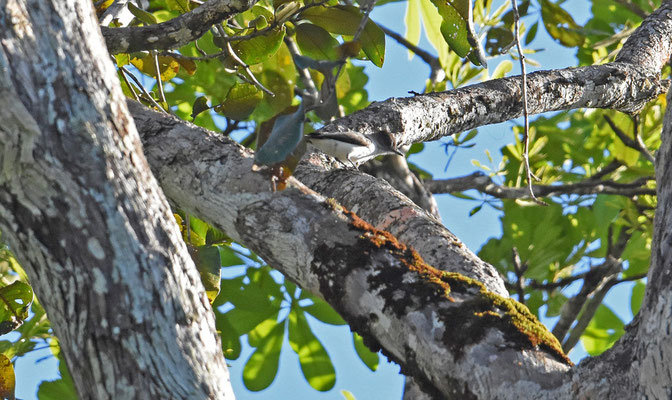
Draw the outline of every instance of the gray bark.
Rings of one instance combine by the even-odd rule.
[[[185,124],[133,107],[133,113],[141,131],[148,158],[169,198],[177,205],[205,218],[248,246],[303,287],[316,292],[333,305],[356,330],[364,335],[369,345],[381,347],[385,353],[404,367],[403,372],[416,378],[425,392],[442,397],[461,398],[472,396],[479,398],[639,398],[648,389],[654,397],[664,397],[669,378],[648,378],[639,372],[638,350],[649,338],[640,336],[637,322],[633,323],[626,334],[610,351],[570,369],[553,358],[552,352],[531,354],[530,349],[512,350],[516,345],[502,330],[492,326],[485,328],[477,340],[454,347],[456,336],[436,334],[450,329],[450,314],[456,305],[440,297],[426,303],[416,291],[432,285],[408,271],[403,255],[369,250],[365,258],[351,259],[365,245],[352,236],[352,227],[360,238],[362,229],[346,218],[324,215],[324,201],[292,178],[288,190],[269,195],[266,178],[250,172],[251,153],[221,139],[194,132]],[[372,224],[393,234],[404,243],[411,244],[434,266],[484,279],[489,290],[499,291],[503,282],[496,276],[486,279],[488,268],[427,214],[384,182],[351,170],[330,170],[335,164],[313,155],[296,172],[296,177],[324,195],[334,198]],[[565,108],[590,105],[634,110],[643,105],[644,99],[666,90],[668,85],[654,77],[643,78],[633,66],[620,63],[586,70],[597,82],[584,81],[581,86],[601,89],[581,92],[579,100],[558,98],[545,109],[538,105],[534,112],[550,111],[563,102]],[[477,91],[467,88],[444,94],[444,101],[479,103],[474,107],[482,110],[481,119],[474,119],[470,128],[492,122],[483,116],[497,111],[485,97],[474,95]],[[476,297],[472,289],[457,293],[459,308]],[[347,117],[334,123],[349,129],[367,129]],[[649,364],[663,368],[654,361],[665,360],[664,339]],[[376,281],[376,277],[400,275],[402,283]],[[551,84],[539,88],[546,99],[556,86]],[[670,319],[666,317],[655,320],[661,325],[655,329],[667,329]],[[646,390],[646,379],[661,381]],[[366,113],[377,115],[378,105],[374,104]],[[460,320],[462,328],[469,327],[470,320]],[[556,76],[575,72],[567,71],[547,75]],[[670,291],[663,291],[661,296],[668,299]],[[350,230],[343,228],[342,223],[352,225]],[[658,12],[652,19],[666,14]],[[621,77],[629,82],[624,87]],[[508,99],[516,98],[515,90]],[[413,98],[396,103],[412,102]],[[501,81],[492,86],[508,84]],[[570,83],[579,80],[574,75]]]
[[[90,1],[9,1],[0,6],[0,196],[0,230],[29,276],[32,287],[46,309],[81,399],[179,399],[234,398],[209,303],[166,201],[149,170],[141,145],[92,11]]]
[[[670,223],[669,118],[658,157],[659,211],[656,217],[656,242],[643,313],[617,344],[603,355],[571,368],[547,344],[538,345],[510,323],[506,306],[492,301],[478,285],[427,266],[399,241],[413,245],[432,266],[481,280],[490,293],[506,294],[502,280],[432,217],[382,181],[348,170],[328,170],[317,157],[310,158],[282,192],[271,193],[267,175],[251,172],[252,152],[171,117],[130,105],[145,144],[146,162],[97,31],[88,2],[55,6],[32,0],[29,6],[12,1],[1,8],[0,109],[0,227],[27,270],[60,339],[79,392],[85,398],[222,398],[231,394],[226,369],[205,295],[167,206],[147,167],[147,161],[171,202],[225,230],[233,238],[250,247],[294,281],[328,300],[373,349],[380,348],[421,384],[424,392],[446,398],[639,398],[667,398],[670,394],[670,304],[668,239]],[[329,126],[364,131],[373,127],[361,123],[361,115],[389,119],[388,130],[404,137],[403,143],[425,140],[520,115],[519,78],[509,78],[441,94],[391,100],[392,112],[380,103]],[[659,60],[669,57],[669,45],[660,44],[655,55],[640,57],[634,41],[625,56],[610,65],[540,73],[530,77],[533,112],[588,106],[634,111],[670,85],[657,79]],[[669,0],[632,38],[664,44],[669,21]],[[330,196],[365,219],[367,223],[323,196]],[[639,69],[628,60],[651,63]]]

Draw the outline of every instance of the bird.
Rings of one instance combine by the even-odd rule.
[[[335,158],[344,163],[349,162],[352,166],[356,168],[361,164],[379,155],[388,154],[397,154],[403,156],[405,155],[397,148],[395,140],[391,133],[381,130],[369,135],[353,131],[333,132],[320,132],[316,131],[306,135],[306,141],[319,150]]]

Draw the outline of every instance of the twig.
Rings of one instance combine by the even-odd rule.
[[[433,85],[444,80],[446,76],[445,72],[441,66],[439,59],[430,53],[408,41],[404,37],[393,31],[379,24],[378,26],[389,36],[400,44],[420,57],[423,61],[429,65],[431,71],[429,80]]]
[[[136,101],[140,102],[140,99],[135,89],[130,83],[127,78],[125,73],[122,70],[121,76],[126,85],[132,93]]]
[[[540,283],[533,280],[529,282],[529,287],[534,289],[551,291],[561,287],[565,287],[578,280],[585,278],[588,272],[585,272],[565,278],[564,278],[554,282],[544,283]]]
[[[164,110],[162,106],[158,104],[151,94],[146,90],[135,76],[128,71],[124,66],[119,67],[122,72],[132,79],[141,90],[149,102],[155,107],[165,113],[168,114],[167,110]]]
[[[604,293],[600,293],[603,288],[610,282],[614,280],[621,271],[622,266],[619,260],[631,235],[625,229],[621,229],[618,240],[610,248],[611,253],[607,253],[606,260],[598,266],[593,268],[586,274],[583,285],[578,294],[567,301],[563,306],[561,311],[560,318],[552,332],[560,342],[563,342],[563,351],[569,342],[563,340],[572,324],[582,311],[590,298],[594,298],[598,299],[600,304],[607,290],[614,285],[609,286]],[[568,347],[565,352],[572,348]],[[588,312],[593,309],[589,307]]]
[[[309,93],[305,94],[303,98],[308,97],[313,100],[313,104],[317,104],[319,102],[319,98],[320,94],[307,68],[300,68],[296,66],[300,78],[305,87]],[[285,37],[285,43],[291,55],[295,57],[299,54],[299,50],[295,42],[289,37]],[[311,106],[310,102],[306,102],[305,106],[307,109]]]
[[[166,112],[170,114],[170,108],[167,103],[166,99],[161,78],[160,68],[158,60],[158,56],[156,52],[152,50],[152,55],[154,63],[156,75],[157,86],[159,94],[159,98],[163,104],[167,107]]]
[[[527,263],[523,263],[521,259],[518,251],[516,247],[512,247],[512,260],[514,268],[515,273],[517,278],[516,283],[516,290],[518,297],[518,301],[523,304],[525,304],[525,283],[524,274],[528,267]]]
[[[232,42],[243,41],[267,34],[271,31],[278,28],[279,24],[275,21],[274,21],[266,27],[245,35],[235,36],[229,36],[223,35],[218,38],[219,41],[228,43]],[[188,56],[172,51],[165,51],[161,54],[169,55],[178,58],[187,59],[197,61],[218,58],[222,56],[227,56],[229,53],[228,48],[216,53],[208,54],[197,48],[202,55],[203,56]],[[329,0],[324,0],[306,5],[298,9],[294,15],[297,15],[307,9],[325,4]]]
[[[532,183],[532,179],[539,180],[531,171],[529,160],[529,113],[527,97],[527,77],[525,61],[525,57],[520,40],[520,31],[519,33],[520,17],[516,0],[511,0],[514,17],[514,38],[519,56],[521,69],[522,87],[523,106],[524,126],[524,135],[523,140],[524,144],[523,157],[527,179],[528,189],[531,199],[540,205],[548,205],[544,202],[537,199],[534,193]]]
[[[241,66],[242,66],[247,73],[252,84],[256,85],[258,87],[263,91],[273,97],[276,95],[260,83],[252,72],[248,65],[239,58],[236,54],[232,47],[230,42],[227,42],[226,45],[230,56]],[[242,78],[241,74],[237,75]]]
[[[594,316],[597,310],[602,303],[607,293],[616,284],[616,274],[605,277],[605,278],[595,292],[586,302],[575,325],[572,329],[566,341],[562,345],[563,351],[566,353],[570,351],[577,343],[583,333]],[[617,264],[620,268],[620,263],[614,260]]]
[[[621,183],[609,180],[594,180],[596,175],[581,182],[561,185],[534,185],[533,189],[540,197],[550,197],[568,194],[582,195],[599,194],[607,194],[631,197],[638,195],[656,195],[655,189],[645,187],[647,182],[656,179],[652,177],[643,177],[629,183]],[[485,175],[480,172],[476,172],[467,176],[449,179],[424,181],[425,185],[430,192],[436,194],[460,192],[473,189],[500,199],[520,199],[529,197],[528,188],[508,187],[495,184],[490,177]]]
[[[655,164],[655,160],[654,156],[650,153],[644,144],[638,132],[638,122],[635,123],[634,133],[635,139],[628,137],[613,121],[608,115],[604,115],[604,118],[613,131],[618,137],[626,146],[638,151],[651,162]]]
[[[648,15],[647,13],[636,4],[629,0],[616,0],[614,1],[622,5],[635,14],[643,19],[647,17]]]

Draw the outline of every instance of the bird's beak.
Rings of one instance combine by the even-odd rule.
[[[400,156],[405,157],[405,155],[401,150],[397,149],[393,149],[394,153],[395,153]]]

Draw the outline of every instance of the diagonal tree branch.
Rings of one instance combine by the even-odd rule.
[[[528,75],[529,114],[586,107],[595,108],[608,108],[630,113],[638,112],[647,102],[668,90],[670,82],[659,79],[661,69],[672,53],[672,19],[667,14],[672,11],[672,2],[666,1],[661,7],[648,17],[626,42],[616,61],[604,65],[536,72]],[[515,76],[481,83],[446,92],[418,95],[411,98],[394,98],[372,104],[365,109],[333,122],[322,128],[322,132],[337,132],[355,128],[362,133],[370,134],[384,128],[396,136],[396,142],[402,145],[432,140],[485,125],[511,120],[522,115],[523,109],[520,78]]]
[[[180,47],[199,38],[209,30],[213,25],[250,8],[258,0],[209,0],[197,8],[180,16],[165,22],[153,25],[138,27],[127,27],[117,28],[101,27],[108,50],[111,54],[135,52],[145,50],[165,50]]]

